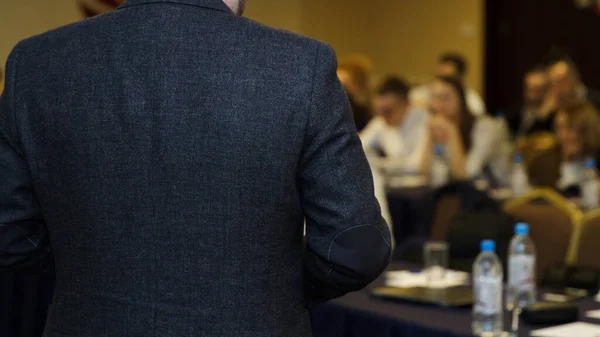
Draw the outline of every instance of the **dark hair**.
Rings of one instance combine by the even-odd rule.
[[[396,76],[387,76],[384,80],[380,85],[377,91],[378,95],[393,94],[405,99],[409,96],[408,95],[410,88],[403,79]]]
[[[451,86],[456,93],[459,99],[460,109],[460,123],[459,128],[462,141],[466,151],[471,148],[471,132],[475,122],[475,118],[469,109],[467,104],[464,86],[460,80],[454,77],[437,76],[436,79],[442,82]]]
[[[467,62],[464,56],[458,53],[445,53],[440,56],[439,61],[441,63],[453,63],[453,64],[457,71],[458,75],[458,76],[462,77],[466,74],[467,70],[468,67]]]
[[[544,73],[544,75],[547,71],[547,67],[545,65],[541,64],[538,64],[534,66],[529,68],[525,73],[525,75],[535,74],[538,73]]]

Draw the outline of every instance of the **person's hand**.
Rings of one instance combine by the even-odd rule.
[[[543,103],[539,110],[539,116],[537,116],[541,118],[545,118],[548,117],[554,110],[555,112],[558,107],[558,101],[557,97],[553,92],[549,92],[546,96]]]
[[[581,148],[577,142],[567,142],[563,144],[562,145],[562,150],[563,158],[565,161],[569,161],[573,160],[578,157],[582,153]]]
[[[432,138],[434,144],[447,144],[451,138],[457,136],[458,132],[455,124],[450,121],[445,117],[436,115],[431,118],[429,124],[430,134]]]

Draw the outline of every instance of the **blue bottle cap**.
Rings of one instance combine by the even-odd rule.
[[[517,223],[515,227],[515,234],[523,236],[528,235],[529,231],[529,225],[526,223]]]
[[[523,158],[521,153],[515,153],[513,156],[513,161],[516,163],[521,163],[523,162]]]
[[[596,160],[593,158],[590,157],[585,160],[585,168],[588,169],[592,169],[596,168]]]
[[[491,240],[485,240],[481,242],[481,251],[484,252],[494,252],[495,250],[495,241]]]
[[[445,152],[445,150],[444,145],[440,144],[435,144],[434,149],[434,154],[437,156],[443,156]]]

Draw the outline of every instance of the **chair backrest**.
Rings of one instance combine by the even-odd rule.
[[[459,196],[455,194],[447,194],[440,197],[435,206],[431,226],[431,239],[443,241],[446,237],[450,223],[455,216],[458,215],[461,209],[461,200]]]
[[[533,186],[540,187],[555,187],[561,175],[560,168],[562,158],[559,147],[551,147],[553,148],[544,149],[534,152],[527,165],[527,172],[529,181]]]
[[[600,267],[600,210],[595,210],[583,216],[581,224],[577,247],[576,248],[576,263],[579,265],[586,265]]]
[[[526,163],[530,163],[540,153],[547,151],[556,147],[557,146],[557,142],[555,134],[550,132],[539,132],[519,139],[515,145],[515,152],[519,152],[523,157]]]
[[[558,143],[554,134],[549,132],[539,132],[526,137],[520,138],[515,145],[515,152],[521,153],[528,172],[530,183],[538,187],[554,187],[560,176],[560,166],[561,158]]]
[[[577,224],[579,221],[580,213],[575,207],[570,205],[567,201],[555,192],[548,190],[537,190],[522,198],[509,201],[505,204],[504,208],[507,213],[519,221],[527,222],[530,227],[530,235],[536,247],[537,258],[536,269],[536,277],[539,278],[545,268],[555,264],[565,263],[568,259]]]

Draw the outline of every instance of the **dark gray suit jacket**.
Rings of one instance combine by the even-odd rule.
[[[42,34],[19,43],[9,57],[0,109],[0,267],[34,273],[55,266],[56,280],[55,296],[46,327],[46,337],[310,336],[309,303],[326,300],[364,287],[385,269],[390,255],[390,234],[374,197],[371,174],[352,120],[349,103],[337,79],[335,54],[327,45],[286,32],[272,29],[233,14],[221,0],[130,0],[117,11]],[[303,242],[303,219],[307,223],[306,246]]]

